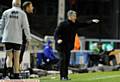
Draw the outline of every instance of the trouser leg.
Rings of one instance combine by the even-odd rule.
[[[65,53],[63,53],[59,52],[60,58],[60,78],[64,77],[68,78],[68,69],[70,57],[70,54],[68,53],[63,52]]]
[[[5,77],[7,74],[7,70],[6,72],[7,68],[6,64],[7,56],[6,54],[5,61],[3,73],[3,77]]]
[[[26,45],[24,43],[21,47],[20,55],[20,59],[19,63],[21,64],[21,63],[23,59],[23,57],[25,50]]]

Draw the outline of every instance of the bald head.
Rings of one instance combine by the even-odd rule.
[[[12,3],[13,6],[20,7],[21,5],[21,0],[13,0]]]

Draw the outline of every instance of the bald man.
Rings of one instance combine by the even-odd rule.
[[[20,50],[22,42],[22,30],[24,30],[26,38],[27,41],[29,42],[31,38],[30,33],[29,24],[27,18],[27,17],[24,11],[22,11],[20,7],[21,5],[21,0],[13,0],[12,4],[12,8],[9,9],[3,12],[2,19],[2,27],[4,30],[3,29],[2,43],[6,44],[5,45],[6,51],[7,60],[6,58],[6,63],[7,69],[9,73],[8,76],[11,78],[11,71],[13,70],[12,67],[14,68],[14,77],[12,77],[14,79],[19,79],[19,72],[20,74],[19,67],[19,60]],[[12,62],[12,60],[14,57],[14,62]],[[13,65],[14,63],[14,67]]]

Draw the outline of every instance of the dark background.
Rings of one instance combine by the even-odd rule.
[[[70,9],[77,11],[78,15],[78,19],[80,22],[84,22],[91,19],[96,18],[100,19],[100,23],[99,24],[91,25],[86,28],[80,28],[78,31],[79,35],[81,36],[85,36],[87,38],[111,39],[119,39],[120,37],[119,16],[120,18],[119,13],[120,8],[119,4],[119,0],[66,0],[66,12]],[[55,27],[56,29],[57,22],[58,4],[58,0],[29,0],[33,2],[34,8],[34,13],[32,19],[32,24],[31,24],[33,29],[32,29],[34,33],[35,34],[41,37],[44,37],[46,35],[53,35],[54,31]],[[11,7],[12,0],[0,0],[0,16],[2,15],[3,11]],[[28,1],[26,0],[22,0],[22,4],[24,1]]]

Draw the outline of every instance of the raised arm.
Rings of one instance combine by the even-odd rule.
[[[84,28],[90,25],[96,24],[99,23],[100,20],[96,19],[94,19],[81,23],[77,22],[77,27],[80,28],[78,27],[83,28]]]

